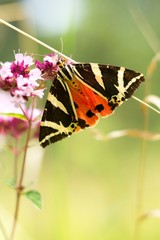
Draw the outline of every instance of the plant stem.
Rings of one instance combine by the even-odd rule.
[[[20,153],[18,149],[18,141],[19,140],[15,139],[15,143],[14,154],[15,157],[14,162],[14,183],[17,184],[18,176],[18,161],[19,153]]]
[[[139,240],[141,236],[140,235],[141,227],[143,212],[144,193],[144,191],[145,175],[146,157],[146,143],[147,143],[145,139],[142,139],[141,152],[141,154],[138,168],[137,185],[137,191],[136,198],[137,196],[136,203],[137,201],[136,212],[136,219],[134,231],[134,240]],[[143,130],[146,131],[147,131],[148,127],[148,109],[145,109],[144,116]]]
[[[145,175],[145,166],[146,160],[145,156],[146,150],[146,141],[143,139],[142,141],[141,154],[140,160],[138,168],[138,172],[137,189],[137,198],[136,215],[136,219],[134,233],[134,240],[139,240],[140,238],[140,232],[142,220],[143,212],[144,189]]]
[[[24,175],[25,171],[25,167],[27,154],[28,146],[30,138],[31,132],[32,119],[34,106],[34,100],[33,98],[31,113],[30,117],[26,118],[28,119],[28,128],[27,132],[26,139],[24,147],[24,153],[23,157],[21,170],[20,175],[20,177],[16,187],[16,203],[15,207],[14,218],[12,227],[11,231],[10,240],[13,240],[15,235],[16,225],[17,227],[17,222],[19,214],[20,204],[21,197],[24,189],[23,182]]]

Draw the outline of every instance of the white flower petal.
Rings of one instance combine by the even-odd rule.
[[[39,90],[34,90],[33,93],[33,95],[37,96],[41,98],[44,96],[44,89],[37,89]]]
[[[29,65],[30,66],[34,64],[33,59],[33,58],[27,55],[21,54],[23,53],[18,53],[14,55],[16,56],[15,57],[16,61],[15,59],[16,64],[19,63],[25,62],[24,63],[24,65]]]
[[[41,73],[40,69],[36,68],[35,68],[31,70],[30,69],[29,78],[31,80],[36,80],[34,81],[41,79],[43,79],[41,75]]]
[[[0,76],[3,80],[4,79],[7,77],[11,77],[14,75],[11,73],[11,69],[10,68],[12,63],[8,62],[3,63],[5,64],[2,63],[2,67],[0,69]]]

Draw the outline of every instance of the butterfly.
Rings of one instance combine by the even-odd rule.
[[[121,67],[109,65],[104,65],[93,63],[77,63],[73,64],[64,64],[59,70],[53,82],[49,92],[41,121],[39,139],[41,147],[45,147],[51,143],[54,143],[64,138],[69,136],[73,133],[95,125],[100,117],[106,117],[112,114],[115,108],[121,105],[126,100],[132,96],[135,91],[144,80],[144,76],[142,73],[138,73],[132,70]]]

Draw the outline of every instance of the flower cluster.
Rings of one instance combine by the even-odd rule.
[[[16,103],[24,103],[30,97],[37,96],[42,97],[43,95],[43,90],[45,89],[38,89],[39,85],[38,80],[43,80],[40,69],[39,68],[35,68],[31,69],[30,68],[34,63],[32,57],[18,53],[19,54],[15,54],[15,61],[11,62],[2,63],[1,65],[0,72],[0,87],[2,90],[9,91],[15,102]]]
[[[57,54],[50,54],[46,56],[45,56],[42,63],[37,60],[36,60],[35,64],[38,69],[40,69],[44,79],[49,79],[53,80],[57,73],[59,68],[59,64],[61,60]]]
[[[26,107],[26,102],[34,97],[38,97],[42,98],[44,93],[44,81],[49,79],[53,80],[58,72],[59,63],[61,60],[57,54],[51,54],[44,57],[43,62],[39,62],[38,60],[34,60],[32,57],[25,54],[17,53],[19,54],[15,54],[15,61],[9,62],[1,63],[0,70],[0,101],[6,103],[0,105],[0,135],[9,135],[17,139],[27,130],[28,126],[28,121],[32,121],[32,129],[34,129],[33,133],[33,137],[38,137],[40,122],[40,116],[42,112],[41,110],[35,108],[33,109],[30,107]]]

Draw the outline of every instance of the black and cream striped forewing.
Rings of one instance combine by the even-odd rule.
[[[66,82],[62,81],[61,79],[55,78],[50,89],[47,99],[41,122],[40,129],[40,133],[39,138],[40,144],[44,147],[49,144],[60,140],[68,136],[73,133],[77,125],[77,118],[71,95],[67,85]]]
[[[144,75],[140,73],[138,73],[132,70],[121,67],[109,65],[105,65],[92,63],[91,64],[87,63],[84,64],[82,63],[78,64],[73,65],[73,69],[74,73],[77,77],[77,78],[89,87],[98,94],[107,99],[112,106],[113,109],[124,101],[131,97],[135,91],[144,80]]]

